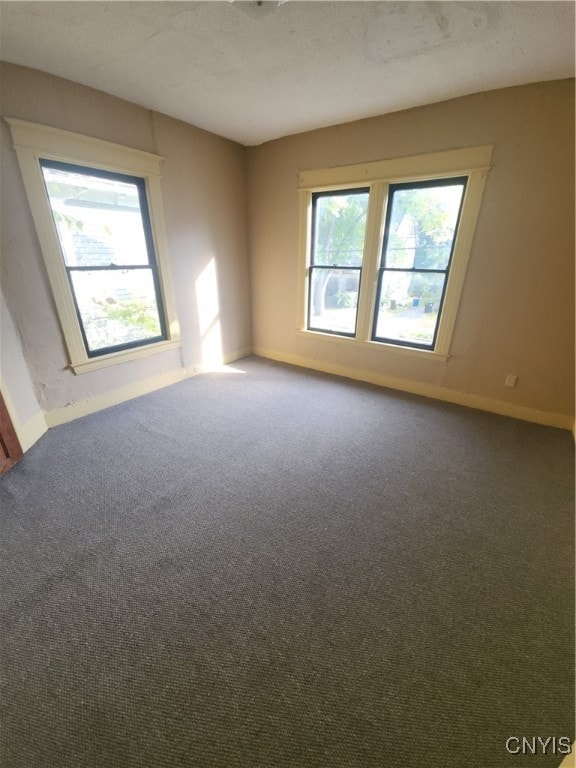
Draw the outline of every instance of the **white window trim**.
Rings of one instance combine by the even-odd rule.
[[[482,198],[492,153],[492,146],[475,147],[380,161],[370,163],[301,172],[299,178],[300,210],[298,290],[296,330],[300,335],[382,350],[436,360],[448,359],[450,346]],[[378,273],[389,185],[395,183],[459,177],[468,177],[443,305],[434,350],[427,350],[381,342],[372,340],[372,319],[376,297]],[[312,194],[316,192],[366,187],[371,188],[367,220],[356,334],[353,338],[307,329],[308,280],[310,257]]]
[[[12,118],[5,118],[10,127],[24,183],[66,344],[71,368],[77,374],[161,352],[180,346],[180,334],[169,268],[168,249],[160,185],[160,156],[87,136]],[[85,348],[62,255],[61,248],[39,162],[40,158],[71,163],[83,166],[142,177],[145,181],[159,280],[166,323],[167,339],[144,346],[89,358]]]

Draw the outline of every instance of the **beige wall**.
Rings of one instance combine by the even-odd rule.
[[[22,348],[41,407],[48,412],[91,398],[98,398],[150,378],[161,380],[163,375],[202,364],[206,353],[206,333],[210,333],[211,348],[219,341],[223,355],[233,355],[250,347],[250,307],[246,228],[245,150],[240,145],[103,93],[34,70],[2,64],[2,114],[90,136],[162,155],[162,187],[172,275],[182,335],[182,349],[169,351],[75,376],[67,367],[67,355],[8,127],[2,120],[2,267],[1,276],[4,295],[22,343]],[[201,279],[203,295],[217,300],[216,317],[199,317],[197,288]]]
[[[249,222],[254,346],[265,354],[322,368],[348,370],[370,379],[390,376],[414,391],[444,391],[451,400],[452,393],[463,392],[497,405],[506,413],[509,406],[571,416],[574,409],[574,81],[557,81],[495,91],[280,139],[249,150]],[[495,146],[448,361],[439,362],[417,359],[381,348],[361,349],[296,334],[297,315],[298,197],[296,190],[298,171],[359,163],[486,144]],[[504,388],[504,379],[509,372],[519,377],[516,389]]]
[[[11,402],[12,409],[11,418],[21,424],[26,423],[42,412],[36,397],[33,384],[27,364],[22,354],[22,346],[11,317],[2,294],[0,292],[0,335],[2,355],[2,386],[7,388]]]
[[[25,452],[44,434],[47,428],[44,412],[37,399],[34,385],[29,368],[23,355],[21,340],[17,332],[3,296],[0,291],[0,351],[1,355],[0,380],[0,388],[8,410],[10,418],[18,436],[22,448]]]
[[[173,279],[182,334],[182,348],[75,376],[67,367],[66,351],[9,132],[2,122],[2,254],[1,273],[3,292],[38,403],[43,411],[58,411],[88,398],[105,406],[109,392],[125,392],[147,380],[159,381],[201,364],[216,336],[223,355],[233,356],[251,348],[277,358],[391,384],[408,389],[526,417],[543,413],[562,416],[561,424],[569,427],[574,411],[574,81],[551,82],[486,93],[385,116],[297,135],[248,149],[194,127],[105,94],[43,73],[7,64],[2,65],[2,114],[85,134],[164,156],[162,186]],[[448,362],[421,360],[386,350],[351,347],[297,333],[298,173],[302,170],[352,164],[483,144],[495,146]],[[216,274],[218,310],[214,317],[200,317],[199,306],[213,290]],[[520,377],[514,390],[503,387],[508,372]]]

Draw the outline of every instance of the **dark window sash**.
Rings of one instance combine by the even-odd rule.
[[[406,182],[390,184],[388,190],[388,198],[381,252],[375,303],[373,308],[372,341],[387,343],[400,347],[431,350],[435,350],[443,309],[449,275],[452,264],[454,249],[458,234],[468,179],[467,175],[449,178],[424,180],[420,182]],[[427,269],[390,267],[386,266],[386,260],[390,231],[390,222],[392,214],[394,193],[401,190],[433,188],[459,185],[463,187],[448,259],[445,269]],[[383,278],[385,272],[401,272],[415,274],[444,274],[442,293],[440,298],[432,342],[428,344],[421,344],[376,336]]]
[[[355,319],[353,332],[330,330],[317,326],[312,325],[312,309],[313,305],[312,288],[312,276],[313,270],[322,269],[326,269],[330,270],[341,269],[338,267],[327,267],[323,265],[311,265],[309,268],[308,291],[307,330],[316,331],[333,335],[354,338],[356,337],[358,320],[358,316],[359,300],[362,282],[362,267],[350,267],[349,269],[358,272],[358,299],[355,311]]]
[[[316,255],[315,250],[316,240],[317,208],[316,204],[318,199],[325,197],[347,196],[357,194],[366,194],[370,195],[370,187],[358,187],[360,188],[345,189],[317,192],[312,193],[312,216],[311,227],[312,237],[311,242],[310,265],[316,267],[325,265],[319,265],[315,264],[315,259]]]
[[[140,347],[164,341],[168,338],[165,312],[160,283],[146,189],[146,180],[142,177],[136,176],[53,160],[39,158],[40,167],[66,171],[83,176],[113,180],[132,184],[137,187],[141,218],[149,263],[140,265],[124,265],[112,263],[108,265],[67,265],[62,255],[79,326],[88,359]],[[109,346],[96,350],[90,349],[71,276],[71,272],[98,271],[125,271],[134,269],[146,269],[151,271],[154,288],[156,305],[161,329],[160,335],[122,344]],[[62,245],[58,236],[60,249]]]

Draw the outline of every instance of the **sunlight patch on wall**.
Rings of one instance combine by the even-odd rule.
[[[206,370],[213,367],[222,365],[222,343],[218,286],[215,258],[211,258],[207,265],[198,278],[195,284],[201,342],[202,367]]]

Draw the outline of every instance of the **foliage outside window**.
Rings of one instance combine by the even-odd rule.
[[[363,189],[313,194],[313,229],[314,235],[312,247],[309,290],[309,328],[350,335],[355,333],[358,298],[362,267],[369,193],[369,189]]]
[[[396,344],[433,349],[440,317],[466,182],[466,178],[459,178],[416,183],[390,185],[377,294],[374,315],[373,339]]]
[[[154,247],[150,229],[148,207],[143,179],[42,159],[40,163],[62,250],[63,257],[87,353],[90,357],[152,343],[165,338],[163,311],[157,279]]]
[[[180,335],[171,283],[160,183],[160,156],[87,136],[7,117],[10,128],[67,350],[71,369],[77,374],[180,347]]]
[[[447,356],[492,147],[480,147],[425,156],[319,171],[304,172],[301,176],[302,200],[304,262],[302,277],[307,288],[302,301],[307,332],[327,334],[346,340]],[[367,179],[366,186],[353,186],[353,177]],[[307,181],[317,182],[321,189],[308,186]],[[388,170],[396,173],[386,178]]]

